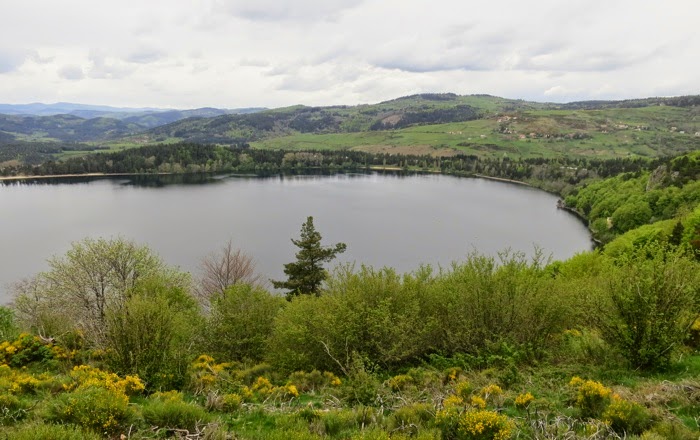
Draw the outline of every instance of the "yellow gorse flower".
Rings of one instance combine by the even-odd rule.
[[[515,399],[515,403],[516,407],[520,408],[524,408],[528,406],[533,400],[534,402],[534,397],[530,392],[526,392],[528,393],[518,395]]]
[[[465,438],[475,439],[504,440],[508,439],[511,435],[514,425],[512,421],[506,416],[493,411],[483,410],[472,410],[464,413],[459,421],[458,430]]]

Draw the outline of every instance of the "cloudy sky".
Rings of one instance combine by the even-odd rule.
[[[190,108],[208,106],[232,108],[257,106],[276,107],[296,104],[317,105],[370,103],[421,92],[485,93],[512,98],[558,102],[587,99],[615,99],[700,93],[700,2],[696,0],[503,0],[499,1],[447,0],[0,0],[0,103],[56,102],[61,101],[120,106]]]

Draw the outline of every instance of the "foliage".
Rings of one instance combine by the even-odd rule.
[[[630,434],[637,435],[642,433],[651,423],[651,417],[644,407],[636,403],[623,399],[618,395],[613,395],[610,403],[602,415],[602,419],[612,427],[617,432],[623,434]]]
[[[15,338],[19,332],[16,322],[15,314],[11,308],[4,306],[0,306],[0,341],[8,341]]]
[[[49,402],[45,416],[48,421],[63,423],[72,423],[102,433],[114,433],[131,416],[128,406],[128,398],[125,394],[97,386],[80,388],[68,393],[60,394]]]
[[[99,440],[103,438],[100,434],[78,426],[69,424],[57,424],[32,423],[22,425],[12,429],[4,431],[0,431],[0,437],[8,439],[19,440],[54,440],[58,439],[65,440]]]
[[[226,361],[239,361],[248,360],[259,362],[264,358],[267,348],[267,340],[272,332],[274,319],[281,308],[285,305],[285,301],[278,296],[273,295],[259,287],[238,283],[227,288],[217,297],[212,300],[210,314],[206,318],[201,331],[201,348],[218,359]]]
[[[337,254],[345,252],[346,246],[343,242],[329,247],[322,247],[321,242],[321,234],[314,228],[313,217],[309,216],[302,226],[300,240],[292,239],[292,243],[300,249],[296,254],[297,261],[284,265],[284,272],[289,278],[285,281],[272,281],[274,287],[288,289],[287,299],[303,294],[319,295],[321,283],[327,278],[327,273],[323,268],[322,263],[332,261]]]
[[[700,282],[698,264],[682,249],[667,250],[662,246],[646,246],[632,253],[621,256],[608,276],[608,285],[603,295],[599,298],[591,318],[609,344],[620,349],[633,367],[647,369],[662,369],[668,366],[673,352],[685,339],[692,324],[700,312]]]
[[[161,278],[153,278],[139,281],[122,303],[111,306],[107,312],[105,334],[107,353],[107,362],[115,371],[125,374],[137,374],[145,380],[151,390],[181,386],[185,382],[187,366],[191,357],[189,342],[199,317],[195,299],[181,287],[169,285],[167,281]]]
[[[513,422],[506,416],[490,410],[478,409],[471,409],[461,413],[452,408],[439,411],[436,416],[436,424],[441,428],[444,440],[507,440],[511,435],[515,426]]]
[[[157,397],[151,398],[143,405],[142,413],[145,420],[149,425],[159,428],[174,429],[185,429],[189,431],[195,431],[196,426],[206,424],[211,420],[211,416],[207,413],[205,409],[195,404],[176,399],[162,399]]]
[[[187,284],[180,275],[169,273],[161,260],[146,247],[120,238],[95,240],[88,238],[79,242],[75,242],[63,257],[54,257],[49,260],[50,270],[40,274],[31,282],[24,285],[16,292],[14,301],[19,320],[25,325],[43,334],[47,330],[55,332],[49,336],[55,336],[70,330],[73,322],[83,332],[87,342],[99,347],[104,343],[106,314],[109,307],[121,305],[140,279],[167,274],[174,284]]]
[[[596,418],[602,414],[609,404],[612,391],[599,382],[591,380],[584,380],[579,377],[574,376],[568,384],[576,390],[576,395],[575,404],[579,409],[583,418]]]
[[[37,336],[33,336],[26,333],[22,333],[13,341],[6,340],[0,344],[0,364],[7,364],[13,367],[21,367],[26,366],[32,363],[47,363],[55,358],[60,349],[59,347],[54,348],[53,344],[47,343]]]

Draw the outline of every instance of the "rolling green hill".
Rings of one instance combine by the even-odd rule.
[[[36,141],[83,142],[98,140],[113,139],[144,130],[145,128],[136,124],[121,121],[109,118],[101,118],[85,119],[71,115],[35,116],[0,115],[0,132],[5,137],[12,136],[13,140]]]
[[[296,106],[243,115],[228,115],[212,118],[184,120],[159,127],[131,138],[132,142],[144,143],[170,141],[186,141],[220,143],[249,143],[255,148],[300,150],[313,149],[355,149],[364,151],[448,155],[459,152],[488,157],[597,157],[604,158],[627,157],[656,157],[682,153],[700,148],[700,97],[658,98],[622,101],[591,101],[563,104],[538,103],[507,99],[485,95],[424,94],[405,97],[372,105],[321,107]]]
[[[13,142],[24,141],[20,149],[27,150],[27,142],[80,142],[93,144],[88,150],[100,146],[114,150],[156,143],[194,142],[227,145],[247,145],[262,149],[311,150],[342,149],[375,153],[450,156],[460,153],[492,158],[651,158],[675,155],[700,149],[700,96],[637,99],[620,101],[587,101],[562,104],[529,102],[486,95],[461,96],[448,93],[414,95],[374,104],[320,107],[296,106],[269,110],[243,109],[233,115],[232,111],[207,108],[181,111],[131,113],[88,119],[72,115],[36,116],[0,115],[0,145],[0,151]],[[65,150],[54,157],[66,157]],[[69,154],[81,154],[77,148]]]

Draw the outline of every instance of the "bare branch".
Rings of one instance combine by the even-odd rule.
[[[230,239],[218,252],[214,252],[203,258],[200,267],[200,278],[196,291],[201,300],[208,303],[215,297],[222,294],[231,285],[242,283],[263,287],[262,277],[256,271],[256,263],[254,259],[239,249],[235,249]]]

